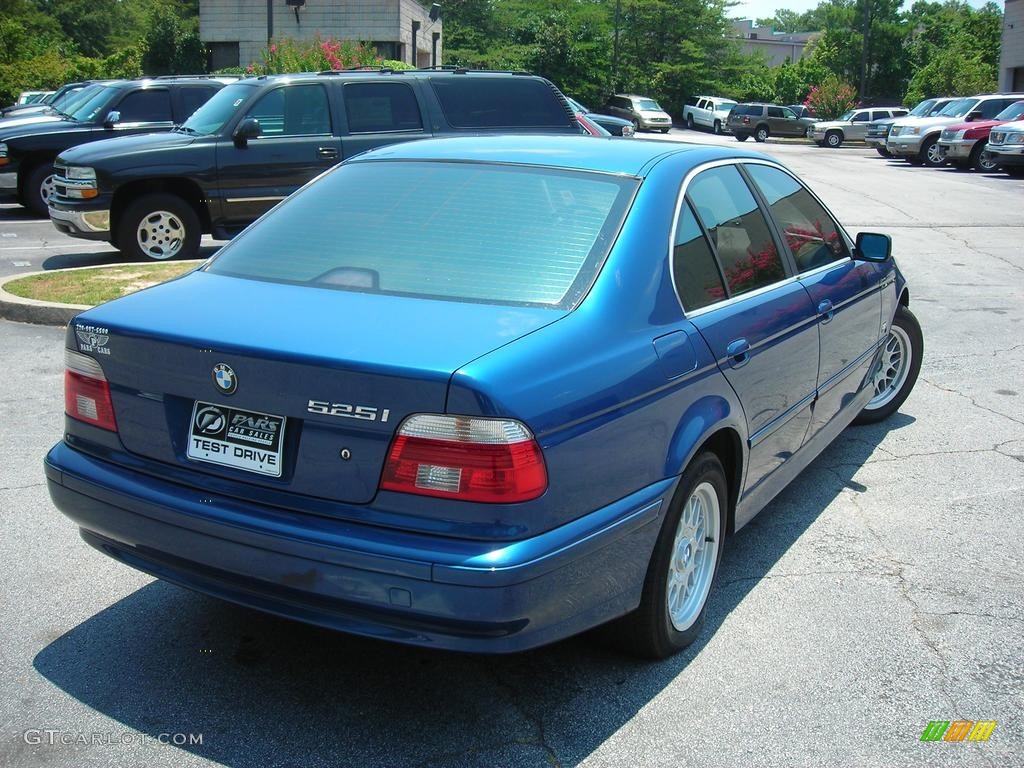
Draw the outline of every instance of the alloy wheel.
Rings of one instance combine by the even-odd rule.
[[[152,212],[140,221],[137,231],[137,239],[138,245],[142,252],[151,259],[164,260],[172,258],[180,251],[185,238],[185,227],[178,217],[167,211],[160,210]]]
[[[879,363],[874,376],[874,395],[865,408],[874,410],[883,407],[894,398],[903,386],[911,367],[912,346],[909,336],[903,328],[894,325],[884,345]]]
[[[684,505],[676,531],[668,569],[666,597],[668,614],[674,628],[678,631],[685,631],[697,621],[709,593],[716,569],[719,548],[718,541],[720,534],[720,513],[718,496],[714,487],[710,482],[705,481],[696,486]]]

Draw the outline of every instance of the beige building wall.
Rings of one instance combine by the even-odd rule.
[[[381,47],[384,58],[399,58],[410,63],[414,20],[420,24],[417,34],[417,65],[430,66],[433,57],[432,34],[442,32],[442,20],[430,21],[430,7],[414,0],[308,0],[297,12],[283,0],[272,0],[274,39],[287,38],[310,40],[318,33],[321,37],[374,43]],[[220,55],[228,55],[236,42],[238,47],[238,65],[245,66],[258,60],[267,45],[267,0],[200,0],[200,38]],[[436,50],[437,64],[441,63],[441,38]]]
[[[1024,0],[1005,0],[999,71],[999,87],[1002,92],[1024,92]]]
[[[775,33],[770,27],[756,27],[751,19],[732,21],[732,36],[739,39],[741,48],[744,53],[762,53],[770,67],[780,66],[788,60],[793,64],[803,57],[808,43],[819,33],[797,33],[791,34]]]

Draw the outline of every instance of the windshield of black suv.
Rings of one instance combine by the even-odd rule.
[[[967,98],[963,99],[957,99],[950,103],[938,113],[938,116],[947,117],[963,117],[974,107],[978,100],[974,98]]]
[[[1024,101],[1019,101],[1010,105],[995,116],[994,120],[1009,121],[1014,121],[1024,118]]]
[[[184,129],[198,134],[207,135],[218,134],[224,126],[249,99],[258,87],[251,83],[235,83],[220,90],[187,119],[182,125]]]
[[[86,87],[76,87],[65,91],[48,103],[55,109],[65,112],[67,112],[70,105],[77,104],[79,96],[86,90]]]
[[[109,102],[118,91],[114,88],[103,86],[90,86],[78,94],[79,98],[72,103],[65,111],[73,119],[79,122],[89,122],[95,119],[101,111],[105,109]]]
[[[664,111],[658,103],[652,99],[645,99],[637,99],[634,103],[636,109],[643,111]]]

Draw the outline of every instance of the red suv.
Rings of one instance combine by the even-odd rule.
[[[989,135],[993,128],[1007,122],[1024,119],[1024,99],[1009,105],[990,120],[959,123],[947,127],[942,130],[938,143],[942,147],[945,159],[952,164],[964,168],[973,168],[980,171],[991,172],[997,169],[990,154],[985,151]]]

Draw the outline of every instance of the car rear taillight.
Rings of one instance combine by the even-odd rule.
[[[527,501],[539,497],[547,489],[547,475],[542,453],[531,432],[526,426],[515,420],[442,415],[419,414],[407,418],[396,433],[384,469],[381,488],[392,491],[487,503],[511,503]]]
[[[70,417],[113,432],[117,430],[108,382],[98,362],[91,357],[65,349],[65,412]]]

